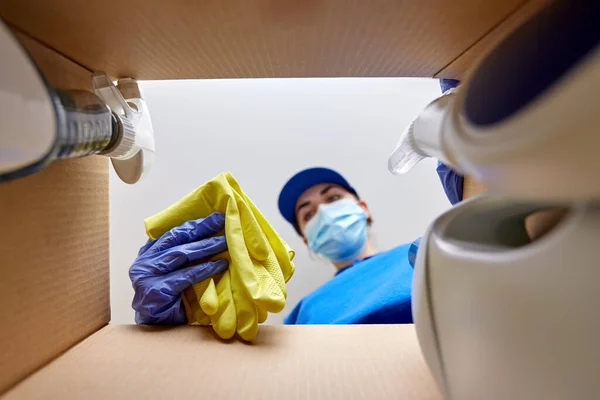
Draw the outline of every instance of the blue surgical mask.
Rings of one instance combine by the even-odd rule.
[[[314,252],[323,256],[335,262],[344,262],[356,260],[364,248],[367,240],[367,215],[354,199],[347,198],[327,204],[320,204],[317,213],[307,224],[305,230],[309,248]]]

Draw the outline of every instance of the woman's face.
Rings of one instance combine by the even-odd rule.
[[[306,237],[305,232],[306,224],[316,215],[319,204],[324,204],[331,203],[344,198],[356,198],[353,194],[340,186],[333,184],[323,183],[314,186],[305,191],[298,199],[295,210],[295,214],[298,225],[304,237]],[[365,202],[359,201],[358,204],[365,210],[367,217],[371,217]]]

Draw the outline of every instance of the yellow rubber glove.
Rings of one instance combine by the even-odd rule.
[[[243,230],[244,237],[252,264],[248,264],[244,265],[245,268],[239,268],[232,272],[232,276],[239,280],[240,284],[244,283],[248,288],[249,293],[258,306],[270,312],[278,312],[282,310],[285,305],[286,293],[285,283],[281,269],[278,264],[275,254],[271,247],[267,244],[265,253],[255,253],[252,249],[263,249],[262,243],[269,244],[256,219],[247,205],[241,199],[240,195],[234,192],[241,219],[244,225]],[[257,287],[250,286],[250,283],[256,281]],[[260,240],[260,244],[255,242]],[[239,283],[235,281],[235,286]]]
[[[237,192],[233,190],[232,194],[236,204],[230,203],[227,213],[226,222],[227,233],[227,218],[232,215],[238,215],[241,222],[241,232],[230,232],[243,236],[250,262],[236,263],[233,269],[230,265],[229,276],[224,277],[218,284],[219,302],[223,304],[223,309],[233,312],[231,304],[235,305],[235,314],[237,318],[237,333],[244,340],[252,340],[256,337],[258,330],[258,324],[266,320],[267,312],[280,312],[285,305],[286,293],[282,274],[277,264],[276,258],[250,209]],[[228,337],[235,333],[232,329],[232,317],[225,318],[220,312],[211,317],[212,324],[216,332],[222,337]],[[268,265],[272,270],[270,274],[262,264]],[[278,284],[278,281],[283,284],[283,291]],[[230,246],[230,255],[233,251]],[[228,285],[231,289],[227,290]]]
[[[234,190],[241,195],[242,199],[249,208],[251,212],[258,222],[261,229],[275,254],[276,262],[280,265],[277,274],[280,270],[283,275],[284,281],[286,284],[294,273],[295,268],[292,259],[296,256],[294,252],[280,236],[274,230],[248,196],[241,190],[237,181],[229,174],[226,177],[229,183]],[[285,284],[281,284],[282,290],[285,294]],[[265,266],[267,270],[271,271],[269,267]]]
[[[241,189],[230,173],[224,173],[192,192],[170,207],[145,221],[148,236],[153,239],[161,236],[164,232],[189,220],[204,217],[218,210],[226,215],[225,233],[229,251],[215,258],[228,258],[230,262],[229,270],[218,277],[201,282],[185,292],[183,298],[190,323],[211,324],[218,335],[223,338],[230,338],[237,332],[243,340],[253,340],[256,336],[259,324],[266,320],[268,312],[280,312],[285,305],[286,293],[285,284],[294,273],[294,266],[291,260],[295,254],[273,229],[256,207]]]

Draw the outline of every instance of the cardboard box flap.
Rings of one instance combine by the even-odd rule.
[[[451,2],[445,0],[403,1],[335,0],[237,0],[185,1],[109,0],[97,2],[66,0],[3,0],[0,4],[0,15],[15,26],[91,70],[104,70],[115,77],[130,76],[142,79],[286,77],[386,76],[415,76],[432,77],[477,42],[523,4],[525,0],[459,0]]]
[[[329,326],[263,326],[255,343],[247,344],[236,341],[225,343],[215,338],[210,330],[203,327],[189,326],[174,328],[148,328],[124,325],[109,325],[93,335],[45,368],[39,371],[7,393],[5,399],[53,399],[64,398],[107,399],[160,398],[183,399],[191,398],[216,399],[441,399],[440,394],[422,358],[413,325]]]

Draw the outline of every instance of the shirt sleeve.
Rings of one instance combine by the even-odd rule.
[[[283,323],[286,325],[293,325],[298,324],[298,320],[300,309],[301,309],[302,301],[300,301],[294,308],[291,312],[291,313],[286,316]]]

